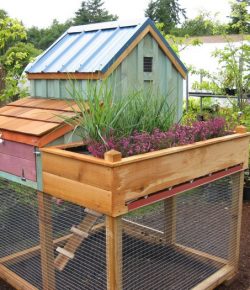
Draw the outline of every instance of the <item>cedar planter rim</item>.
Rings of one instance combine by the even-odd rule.
[[[128,157],[122,158],[121,153],[115,150],[111,150],[105,153],[104,159],[65,150],[66,149],[84,145],[83,142],[44,148],[42,149],[43,191],[57,198],[63,199],[91,209],[109,216],[116,217],[124,214],[129,211],[129,204],[141,198],[163,191],[191,181],[192,185],[194,180],[234,167],[240,166],[240,172],[248,168],[249,145],[250,133],[247,133],[245,128],[241,126],[236,129],[237,133],[181,146],[174,147]]]
[[[83,142],[74,142],[66,144],[53,146],[44,148],[40,148],[41,152],[51,153],[54,155],[59,155],[64,157],[78,160],[96,164],[101,165],[112,168],[149,159],[151,159],[176,153],[200,148],[210,145],[229,141],[234,139],[243,138],[250,136],[250,132],[243,132],[237,133],[237,130],[235,133],[228,135],[209,139],[192,143],[190,144],[177,146],[140,154],[135,155],[127,157],[122,157],[117,161],[110,161],[102,158],[94,157],[94,156],[76,152],[68,151],[66,149],[79,147],[87,144]],[[105,152],[116,152],[121,155],[120,151],[113,150]],[[242,129],[244,126],[238,126]]]

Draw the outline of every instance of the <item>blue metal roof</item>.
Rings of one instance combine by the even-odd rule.
[[[186,72],[186,68],[172,50],[172,49],[158,30],[151,19],[147,18],[140,21],[126,23],[117,21],[92,24],[71,27],[53,44],[30,65],[26,69],[26,73],[54,73],[58,72],[63,73],[72,73],[76,72],[83,73],[106,72],[111,65],[144,29],[146,26],[151,25],[155,31],[156,31],[173,54],[179,63]]]

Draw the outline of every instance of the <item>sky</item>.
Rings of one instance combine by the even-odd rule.
[[[68,1],[58,0],[45,0],[41,1],[31,0],[0,0],[0,9],[6,10],[11,17],[20,19],[26,27],[36,26],[41,28],[49,26],[55,18],[61,22],[73,17],[75,12],[80,8],[82,0],[72,0]],[[118,15],[120,20],[130,20],[144,17],[144,11],[146,8],[149,0],[104,0],[105,6],[109,12]],[[187,10],[187,15],[189,19],[195,16],[201,11],[211,11],[213,14],[219,12],[218,18],[222,21],[226,21],[226,16],[229,15],[230,9],[229,0],[209,0],[205,1],[201,0],[179,0],[180,5]]]

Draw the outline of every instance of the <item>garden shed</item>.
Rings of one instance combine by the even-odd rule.
[[[177,118],[181,117],[182,111],[183,89],[183,80],[186,76],[187,70],[183,64],[154,24],[151,19],[148,18],[141,21],[123,23],[118,21],[85,25],[81,26],[71,27],[31,65],[25,70],[31,83],[31,96],[42,98],[58,98],[63,99],[69,97],[68,91],[70,88],[69,79],[73,80],[81,91],[86,89],[87,80],[101,80],[109,77],[114,93],[118,96],[122,96],[130,91],[145,88],[158,90],[163,95],[169,98],[169,104],[173,104],[177,112]]]
[[[77,151],[84,146],[72,132],[73,128],[63,122],[63,118],[73,116],[78,108],[68,94],[68,88],[72,84],[82,90],[86,88],[88,80],[99,81],[106,79],[110,81],[117,97],[122,97],[130,90],[147,88],[160,91],[177,109],[177,118],[181,116],[182,102],[182,83],[186,76],[186,69],[150,19],[146,19],[141,22],[131,23],[113,22],[72,27],[26,69],[31,83],[31,97],[16,101],[0,109],[0,276],[19,290],[142,290],[185,289],[206,290],[211,289],[234,276],[238,268],[242,197],[243,173],[248,164],[249,133],[241,126],[229,134],[176,147],[161,149],[124,158],[120,152],[112,150],[105,152],[103,159]]]

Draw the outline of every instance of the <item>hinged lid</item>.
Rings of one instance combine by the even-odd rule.
[[[0,131],[2,139],[14,141],[28,144],[40,147],[49,143],[62,136],[73,129],[73,128],[65,123],[62,117],[70,117],[75,115],[73,107],[77,107],[72,100],[70,101],[51,99],[25,98],[8,104],[0,109]]]

